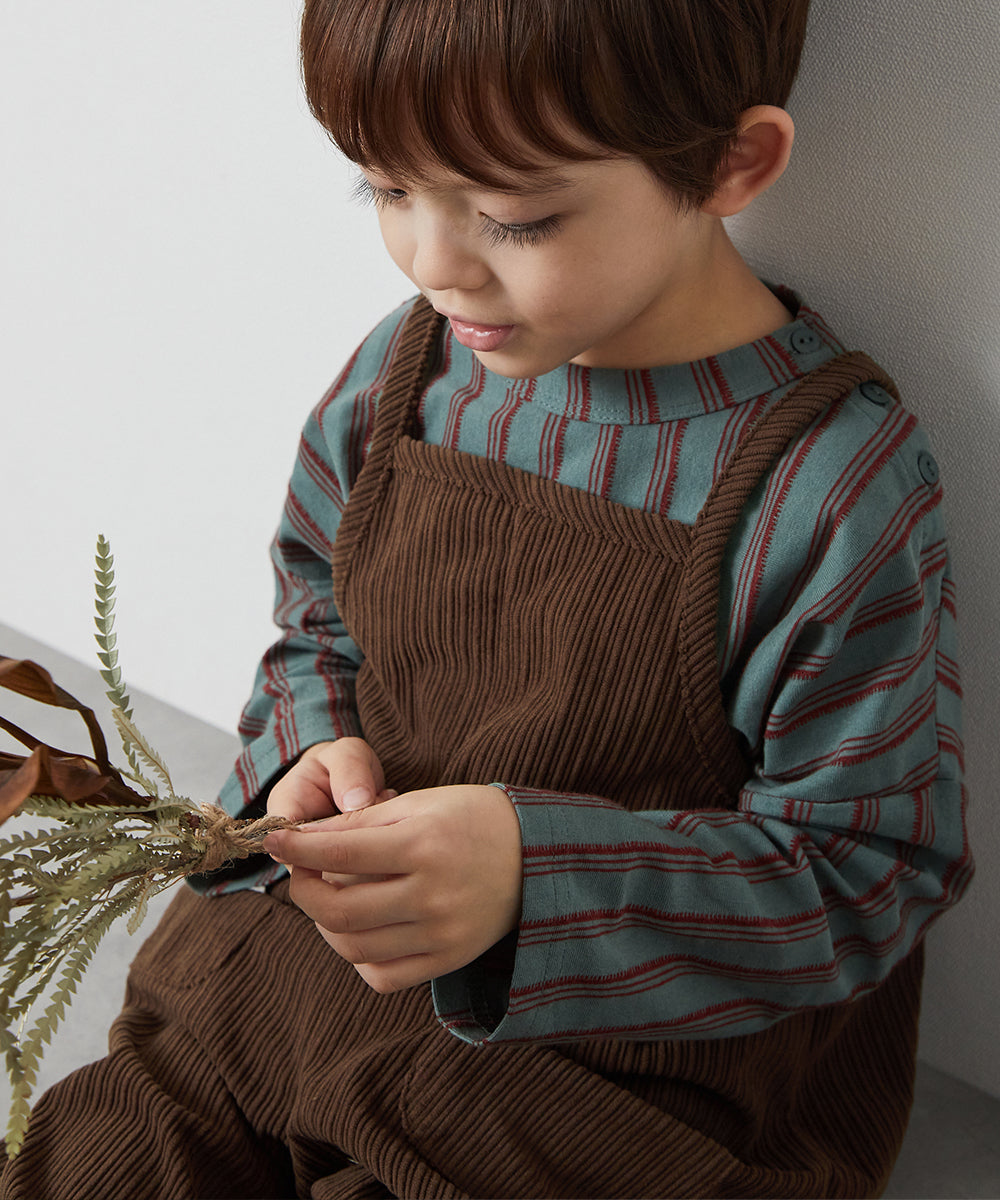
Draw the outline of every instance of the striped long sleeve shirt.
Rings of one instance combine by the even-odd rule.
[[[751,749],[755,764],[733,812],[630,812],[599,798],[506,788],[521,821],[524,875],[522,914],[514,951],[500,971],[489,957],[432,983],[438,1017],[457,1035],[473,1042],[601,1037],[701,1038],[753,1033],[798,1010],[850,1000],[879,984],[964,890],[973,871],[965,831],[954,597],[934,458],[914,417],[874,385],[865,385],[790,446],[738,521],[723,561],[718,624],[719,665],[729,722]],[[796,303],[796,319],[769,337],[695,363],[632,371],[565,366],[539,378],[513,380],[491,374],[446,332],[442,365],[428,385],[420,410],[423,440],[491,458],[633,507],[692,524],[715,479],[749,425],[799,378],[843,349],[820,315]],[[362,733],[352,688],[363,655],[339,619],[331,592],[330,553],[341,513],[365,458],[378,398],[408,303],[385,319],[366,339],[307,421],[273,549],[279,639],[264,656],[239,729],[245,746],[220,800],[233,813],[251,803],[311,743]],[[283,868],[270,866],[213,890],[267,883]]]

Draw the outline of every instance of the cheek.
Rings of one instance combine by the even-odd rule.
[[[509,294],[516,296],[520,307],[548,315],[550,319],[556,319],[559,314],[574,309],[579,301],[580,285],[587,271],[585,264],[561,254],[546,254],[524,250],[521,259],[504,272],[503,283]]]
[[[620,282],[622,273],[620,261],[612,256],[607,261],[588,247],[570,256],[561,256],[558,261],[549,261],[532,273],[532,293],[536,307],[545,311],[555,326],[562,321],[571,326],[578,324],[582,313],[591,313],[602,306],[614,292],[616,280]]]
[[[399,219],[399,216],[390,212],[381,212],[379,216],[379,228],[385,248],[396,265],[403,273],[412,278],[412,267],[414,255],[414,244],[405,222]]]

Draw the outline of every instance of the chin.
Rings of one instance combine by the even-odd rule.
[[[543,375],[564,365],[572,359],[573,355],[572,351],[564,355],[536,356],[520,355],[499,350],[491,352],[472,351],[484,367],[494,374],[511,379],[529,379]]]

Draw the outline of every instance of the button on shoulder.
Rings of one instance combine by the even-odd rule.
[[[872,380],[861,385],[859,389],[862,396],[868,401],[881,407],[885,407],[889,405],[892,399],[888,391]]]
[[[922,451],[918,457],[917,464],[919,472],[925,483],[931,486],[937,483],[940,474],[938,464],[932,454],[928,451]]]
[[[800,327],[793,331],[790,338],[790,345],[795,352],[803,355],[815,352],[820,349],[822,342],[818,335],[812,330],[806,327]]]

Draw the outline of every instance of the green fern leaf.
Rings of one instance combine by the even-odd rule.
[[[161,757],[153,750],[140,732],[132,722],[129,717],[119,710],[112,714],[116,724],[122,737],[123,743],[129,741],[143,760],[162,780],[173,796],[173,787],[168,770]]]

